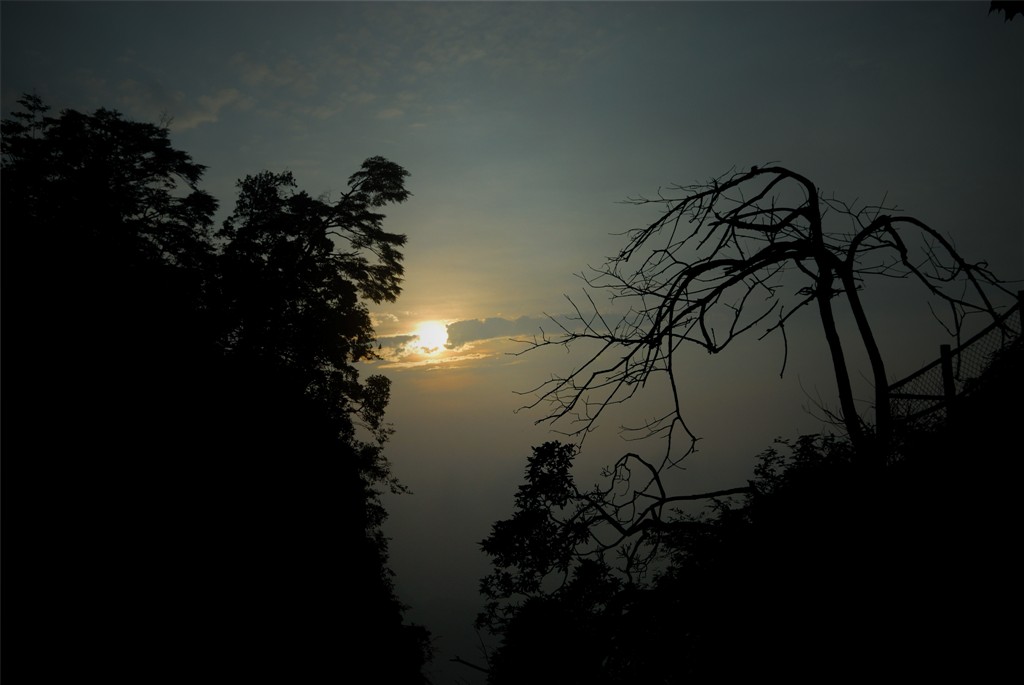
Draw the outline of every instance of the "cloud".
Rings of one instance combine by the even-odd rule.
[[[378,96],[374,93],[360,91],[362,92],[356,92],[350,95],[346,93],[346,100],[354,104],[361,105],[366,105],[376,100]]]
[[[501,7],[475,7],[472,2],[451,8],[442,3],[343,3],[337,14],[325,12],[323,22],[325,31],[337,27],[331,38],[288,49],[254,46],[230,54],[229,63],[239,87],[259,100],[260,106],[274,113],[325,120],[351,110],[382,121],[416,120],[444,113],[478,97],[478,88],[449,88],[445,83],[501,83],[511,77],[535,79],[538,75],[568,82],[580,67],[608,48],[607,30],[581,9],[570,7],[519,7],[517,2]]]
[[[212,95],[198,97],[198,106],[185,111],[183,115],[172,122],[172,129],[177,130],[184,130],[198,126],[204,123],[215,123],[219,118],[221,111],[230,106],[248,107],[251,103],[241,92],[233,88],[223,89]]]
[[[169,91],[157,82],[144,83],[134,79],[126,79],[117,84],[117,98],[119,107],[126,109],[131,114],[151,120],[157,120],[177,112],[185,106],[185,94],[181,91]]]
[[[510,3],[499,6],[462,4],[456,7],[434,2],[412,7],[405,5],[385,9],[371,6],[368,11],[376,17],[381,13],[389,14],[386,20],[393,39],[386,45],[401,45],[402,49],[393,54],[382,54],[385,48],[375,45],[360,44],[360,48],[381,56],[383,62],[398,67],[398,73],[413,82],[415,77],[447,73],[480,66],[494,74],[501,73],[545,72],[570,75],[576,66],[591,59],[608,46],[607,30],[592,18],[593,13],[571,6],[535,6],[531,3]]]
[[[271,114],[327,120],[346,112],[357,111],[374,103],[374,110],[369,111],[379,119],[394,119],[405,114],[404,101],[399,92],[397,104],[380,103],[382,96],[377,89],[384,85],[386,91],[390,89],[392,81],[382,78],[376,67],[368,63],[380,57],[373,52],[360,60],[345,52],[356,48],[325,45],[302,53],[268,56],[238,52],[231,59],[231,65],[241,82],[257,96],[261,107]],[[362,37],[354,42],[367,39]]]
[[[242,79],[247,85],[255,87],[286,88],[295,94],[304,97],[316,93],[318,84],[317,71],[319,65],[305,63],[293,55],[287,55],[271,63],[253,60],[246,53],[237,53],[232,59],[232,64],[237,68]]]
[[[378,337],[377,342],[382,349],[388,351],[389,356],[400,356],[405,353],[408,345],[413,341],[417,340],[420,336],[413,334],[401,335]]]
[[[379,360],[373,362],[380,370],[389,369],[393,370],[421,368],[438,369],[460,368],[466,364],[490,357],[490,353],[470,352],[460,354],[440,347],[425,348],[418,344],[420,336],[416,334],[399,335],[377,337]]]
[[[171,118],[170,128],[175,131],[189,130],[205,123],[214,123],[218,120],[223,110],[232,106],[247,108],[252,102],[238,90],[233,88],[223,88],[211,94],[198,96],[197,100],[190,102],[183,91],[168,91],[157,83],[145,83],[132,79],[128,79],[121,82],[118,87],[118,100],[120,105],[135,116],[154,121]]]
[[[448,339],[446,345],[432,348],[424,347],[420,336],[416,333],[410,333],[377,337],[379,352],[386,368],[411,368],[421,366],[444,367],[482,360],[500,355],[505,346],[501,344],[497,347],[485,345],[486,341],[503,341],[515,338],[524,338],[540,337],[544,332],[557,333],[561,332],[551,318],[539,316],[523,316],[515,319],[499,317],[463,320],[446,324]],[[569,320],[565,317],[559,317],[564,324]]]
[[[448,370],[464,368],[482,360],[488,359],[491,355],[483,353],[470,353],[461,355],[448,355],[437,357],[420,357],[412,356],[386,360],[377,367],[381,370],[402,370],[409,369]]]
[[[399,322],[399,317],[391,313],[381,312],[371,312],[371,321],[375,329],[377,329],[386,324],[395,324]]]
[[[382,110],[377,113],[377,118],[382,119],[392,119],[397,118],[403,116],[404,112],[401,108],[393,107]]]
[[[516,319],[510,319],[498,317],[457,321],[447,325],[448,337],[447,349],[457,349],[474,342],[500,338],[508,338],[517,336],[538,335],[544,330],[550,331],[558,327],[549,317],[537,317],[523,316]]]

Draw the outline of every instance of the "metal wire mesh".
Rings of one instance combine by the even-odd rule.
[[[910,423],[922,428],[927,428],[945,421],[950,398],[967,394],[998,353],[1021,338],[1021,306],[1019,302],[999,320],[957,348],[950,350],[948,371],[944,373],[942,357],[907,377],[890,385],[888,389],[891,415],[898,421]]]

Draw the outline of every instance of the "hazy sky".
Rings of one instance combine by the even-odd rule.
[[[825,193],[868,202],[887,200],[951,236],[963,253],[1009,279],[1024,278],[1024,22],[987,14],[988,2],[675,2],[457,3],[337,2],[20,3],[1,2],[3,113],[9,114],[21,92],[35,92],[56,109],[114,108],[137,120],[172,118],[173,143],[209,167],[203,184],[231,211],[235,179],[264,169],[293,171],[300,186],[315,195],[339,191],[364,158],[380,154],[409,169],[412,199],[388,213],[387,229],[408,234],[406,289],[396,305],[373,309],[387,359],[374,367],[394,380],[390,417],[397,431],[389,452],[397,473],[416,494],[388,500],[396,585],[413,618],[438,635],[437,681],[475,682],[473,671],[446,663],[455,654],[476,660],[471,623],[479,604],[476,581],[488,568],[476,545],[495,519],[508,516],[530,446],[553,437],[532,412],[512,413],[528,399],[515,395],[570,367],[574,358],[557,349],[519,357],[507,338],[535,334],[548,316],[569,313],[564,294],[580,294],[579,272],[617,250],[620,232],[651,221],[654,209],[620,204],[621,200],[775,160],[813,179]],[[685,380],[691,425],[705,440],[683,487],[742,484],[755,454],[776,436],[792,436],[821,427],[805,409],[816,397],[835,405],[820,331],[811,315],[791,328],[791,359],[785,380],[778,379],[781,346],[776,340],[742,345],[715,358],[695,350]],[[935,357],[943,337],[914,290],[870,289],[866,293],[893,378],[903,376]],[[652,414],[658,398],[653,392],[589,440],[580,465],[583,482],[625,448],[613,431],[616,420]],[[432,339],[430,321],[449,338]]]

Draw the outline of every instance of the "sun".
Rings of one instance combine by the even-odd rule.
[[[417,339],[413,344],[417,351],[426,355],[435,355],[443,351],[445,345],[448,339],[447,328],[445,323],[438,321],[426,321],[419,324],[413,334]]]

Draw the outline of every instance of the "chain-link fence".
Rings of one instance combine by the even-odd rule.
[[[898,422],[914,424],[922,428],[927,428],[945,421],[950,401],[967,393],[1000,351],[1019,341],[1021,333],[1021,295],[1017,304],[997,321],[955,349],[942,345],[938,359],[909,376],[890,385],[888,391],[891,415]]]

